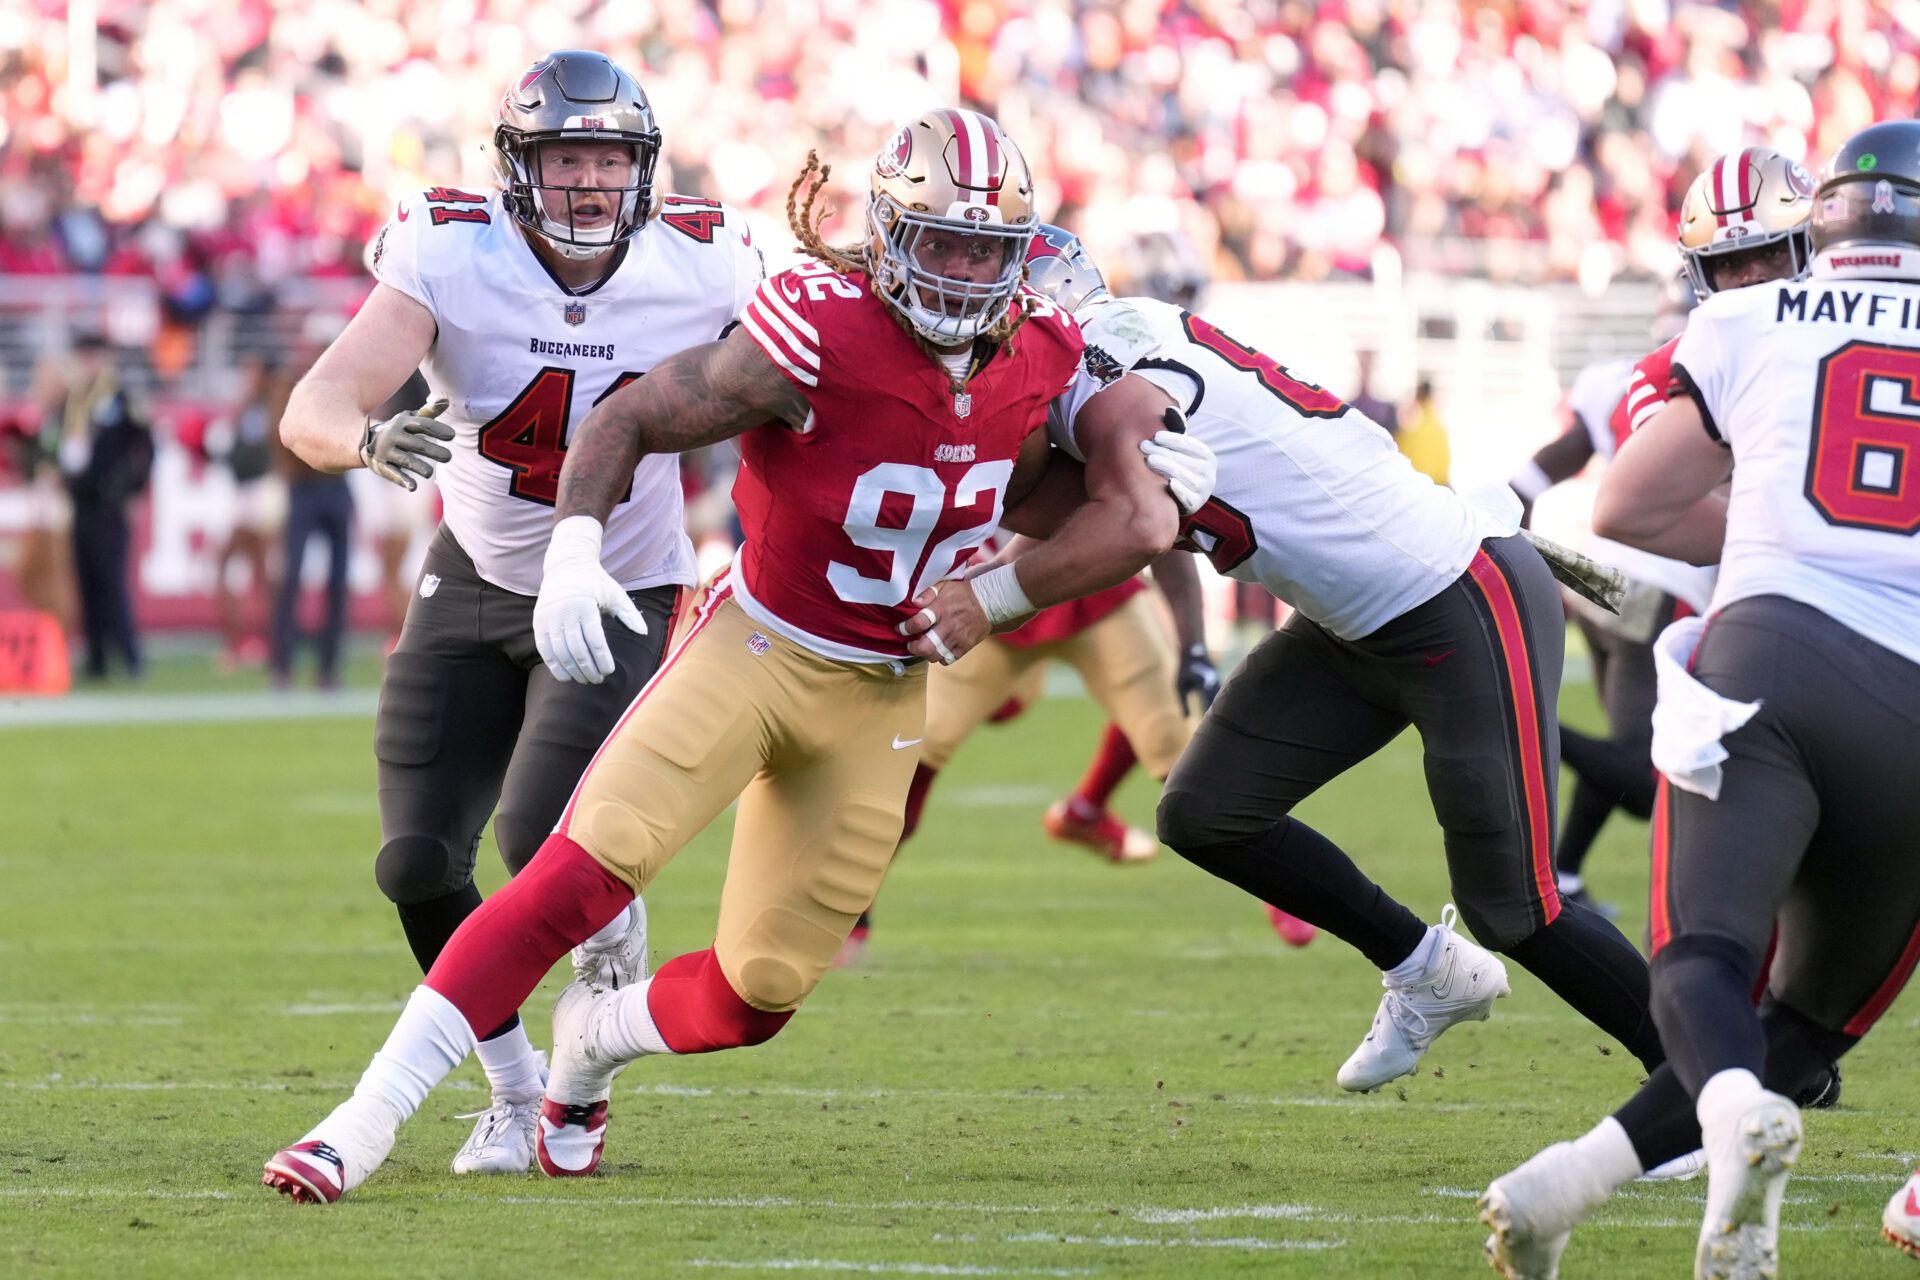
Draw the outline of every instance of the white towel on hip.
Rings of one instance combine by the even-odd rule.
[[[1729,755],[1721,739],[1744,725],[1760,708],[1761,702],[1740,702],[1719,695],[1692,676],[1687,667],[1707,625],[1704,618],[1692,617],[1670,624],[1654,642],[1658,697],[1653,716],[1652,763],[1673,785],[1717,801],[1723,779],[1722,763]]]

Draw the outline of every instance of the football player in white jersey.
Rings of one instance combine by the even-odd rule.
[[[1385,430],[1193,313],[1148,299],[1098,299],[1075,312],[1088,345],[1079,371],[1049,418],[1056,445],[1079,458],[1085,432],[1104,428],[1121,404],[1185,415],[1186,428],[1219,459],[1213,498],[1184,522],[1185,538],[1223,573],[1263,585],[1296,609],[1286,626],[1258,645],[1223,689],[1167,781],[1159,809],[1159,837],[1190,860],[1263,900],[1352,944],[1382,970],[1386,991],[1367,1037],[1337,1074],[1342,1087],[1365,1092],[1412,1071],[1434,1037],[1456,1021],[1485,1018],[1508,984],[1500,958],[1452,931],[1452,907],[1430,928],[1368,879],[1340,848],[1289,814],[1294,805],[1414,724],[1424,737],[1428,781],[1462,915],[1479,940],[1520,962],[1652,1068],[1659,1061],[1644,960],[1625,938],[1592,911],[1561,902],[1551,872],[1558,687],[1563,629],[1559,595],[1546,563],[1518,532],[1518,502],[1480,508],[1415,471]]]
[[[1840,148],[1813,200],[1811,281],[1724,291],[1700,306],[1673,355],[1674,398],[1626,442],[1602,484],[1594,515],[1600,533],[1656,553],[1721,566],[1708,620],[1686,619],[1663,633],[1653,755],[1663,774],[1654,819],[1653,937],[1654,1009],[1669,1061],[1627,1106],[1668,1112],[1678,1149],[1703,1142],[1710,1176],[1694,1271],[1699,1278],[1777,1275],[1779,1205],[1801,1141],[1801,1115],[1791,1098],[1859,1040],[1901,991],[1920,951],[1920,810],[1907,747],[1920,737],[1920,484],[1908,462],[1920,452],[1920,121],[1871,125]],[[1557,1144],[1493,1183],[1481,1203],[1495,1268],[1512,1277],[1553,1276],[1570,1231],[1643,1166],[1622,1124],[1624,1111],[1573,1142]],[[1763,1005],[1751,1000],[1777,923],[1778,937]]]
[[[1591,654],[1594,682],[1606,712],[1609,733],[1599,738],[1562,726],[1561,756],[1577,780],[1557,846],[1556,865],[1562,893],[1585,901],[1584,860],[1615,807],[1643,821],[1651,816],[1654,787],[1649,755],[1655,688],[1652,640],[1670,621],[1704,611],[1713,586],[1713,572],[1596,537],[1584,550],[1594,559],[1625,571],[1633,588],[1617,614],[1584,607],[1576,597],[1573,615]],[[1716,158],[1695,177],[1684,198],[1676,235],[1685,268],[1670,280],[1654,318],[1653,342],[1662,349],[1677,339],[1694,304],[1717,292],[1775,280],[1803,278],[1808,267],[1807,222],[1812,210],[1813,182],[1803,165],[1769,147],[1745,147]],[[1578,473],[1593,457],[1610,463],[1621,437],[1664,399],[1665,379],[1652,388],[1640,372],[1660,358],[1657,353],[1639,362],[1623,358],[1600,361],[1580,371],[1568,396],[1572,420],[1565,434],[1541,449],[1512,481],[1514,488],[1529,505],[1546,489]]]
[[[658,664],[681,590],[696,581],[674,456],[645,457],[606,526],[598,558],[620,590],[603,605],[623,623],[574,659],[585,682],[555,680],[537,654],[532,620],[569,433],[591,407],[681,349],[719,338],[760,282],[764,268],[738,213],[716,203],[654,194],[653,178],[661,138],[643,91],[633,77],[599,53],[563,50],[534,63],[506,89],[493,141],[501,190],[483,194],[438,187],[402,201],[369,253],[378,288],[293,394],[281,430],[287,444],[315,467],[339,472],[359,465],[410,490],[417,476],[434,475],[446,509],[384,677],[375,736],[383,839],[374,870],[424,971],[481,898],[472,881],[477,847],[490,813],[502,859],[517,872],[552,828],[593,752]],[[479,1043],[494,1100],[453,1162],[455,1172],[525,1172],[545,1068],[515,1015]],[[637,900],[575,954],[576,972],[610,986],[636,981],[646,966],[645,914]],[[435,406],[370,424],[366,416],[423,365]]]

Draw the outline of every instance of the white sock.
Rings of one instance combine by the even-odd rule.
[[[1739,1067],[1717,1072],[1705,1082],[1697,1098],[1696,1115],[1704,1131],[1710,1127],[1712,1117],[1725,1115],[1743,1110],[1759,1098],[1764,1089],[1757,1077],[1750,1071]]]
[[[1574,1140],[1573,1146],[1589,1169],[1610,1188],[1617,1189],[1641,1175],[1644,1171],[1628,1135],[1615,1117],[1608,1116],[1586,1134]]]
[[[1570,894],[1580,893],[1584,886],[1584,880],[1582,874],[1567,872],[1562,872],[1557,874],[1557,888],[1561,893]]]
[[[507,1097],[520,1102],[538,1096],[544,1091],[543,1063],[527,1034],[525,1023],[521,1020],[508,1032],[478,1043],[476,1051],[490,1084],[492,1095],[496,1098]]]
[[[403,1121],[416,1112],[434,1086],[455,1069],[475,1047],[475,1038],[463,1015],[443,996],[423,985],[415,989],[388,1038],[355,1087],[354,1096],[374,1098],[386,1103]]]
[[[648,1007],[648,996],[653,979],[614,993],[599,1014],[592,1038],[601,1052],[622,1060],[631,1060],[642,1056],[672,1053],[655,1024]]]
[[[633,908],[630,904],[621,909],[619,913],[603,927],[579,945],[585,950],[590,951],[607,949],[619,943],[625,936],[629,929]]]
[[[1429,926],[1423,939],[1399,965],[1383,974],[1387,980],[1396,984],[1402,984],[1417,979],[1438,959],[1443,942],[1442,931],[1438,926]]]

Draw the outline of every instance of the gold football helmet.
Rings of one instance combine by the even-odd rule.
[[[871,168],[868,256],[876,292],[928,341],[941,345],[960,345],[990,329],[1004,317],[1020,287],[1028,246],[1038,225],[1030,169],[1017,147],[992,118],[967,109],[947,108],[930,111],[896,131],[881,148]]]
[[[1677,237],[1687,276],[1697,297],[1703,300],[1716,291],[1708,269],[1708,259],[1742,253],[1783,241],[1790,247],[1795,279],[1805,277],[1810,260],[1808,225],[1813,209],[1814,181],[1803,165],[1767,147],[1749,147],[1717,157],[1691,184],[1683,201]]]

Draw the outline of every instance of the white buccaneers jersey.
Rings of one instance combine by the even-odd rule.
[[[489,196],[435,188],[402,202],[373,245],[372,268],[377,280],[414,298],[433,314],[438,332],[423,368],[433,396],[452,401],[440,420],[456,428],[452,459],[435,472],[448,526],[485,580],[515,593],[537,595],[567,442],[595,404],[679,350],[719,338],[762,280],[763,266],[739,213],[716,203],[673,197],[628,241],[612,277],[576,296],[552,278],[497,194]],[[628,492],[608,517],[602,547],[602,564],[625,589],[696,581],[693,551],[684,530],[678,457],[662,454],[641,459]]]
[[[1299,380],[1274,361],[1177,307],[1148,298],[1099,301],[1076,313],[1087,347],[1075,379],[1053,405],[1048,422],[1054,443],[1081,459],[1073,422],[1089,398],[1130,370],[1164,389],[1187,414],[1189,430],[1216,453],[1219,473],[1212,500],[1184,525],[1186,540],[1229,576],[1259,583],[1310,619],[1345,639],[1359,638],[1436,595],[1464,572],[1484,537],[1515,532],[1514,521],[1483,512],[1414,469],[1385,430],[1320,387]]]
[[[1782,595],[1818,609],[1868,639],[1920,663],[1920,395],[1920,285],[1893,282],[1816,280],[1744,288],[1716,294],[1695,310],[1673,356],[1673,382],[1698,402],[1708,430],[1731,449],[1734,464],[1727,533],[1713,606],[1761,595]]]
[[[1632,582],[1653,587],[1686,602],[1696,612],[1704,612],[1714,586],[1714,570],[1655,555],[1623,544],[1595,536],[1589,538],[1586,552],[1596,560],[1619,568]],[[1632,358],[1616,358],[1590,364],[1581,370],[1568,393],[1569,408],[1578,416],[1589,437],[1594,453],[1604,461],[1612,461],[1618,445],[1611,426],[1613,415],[1633,383],[1636,363]]]

